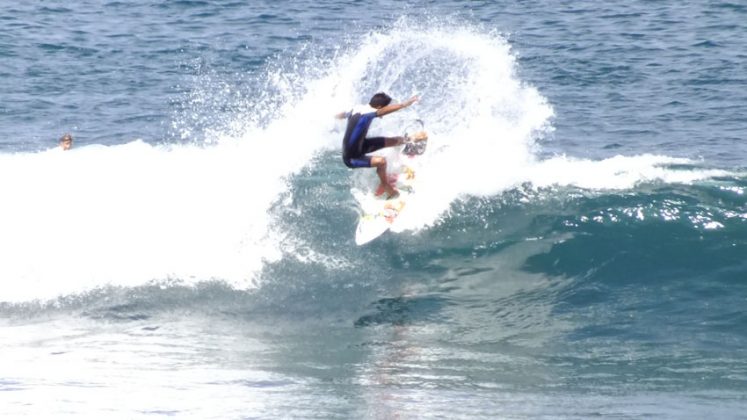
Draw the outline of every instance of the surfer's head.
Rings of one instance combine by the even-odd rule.
[[[381,92],[374,94],[369,103],[370,106],[377,109],[384,107],[390,104],[393,99],[385,93]]]
[[[72,146],[73,141],[73,137],[69,134],[64,134],[59,140],[60,147],[64,150],[69,150]]]

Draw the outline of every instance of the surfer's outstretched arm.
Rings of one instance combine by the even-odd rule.
[[[376,113],[379,118],[383,116],[400,110],[404,108],[408,107],[419,100],[419,96],[414,96],[409,99],[401,103],[388,105],[377,109]]]

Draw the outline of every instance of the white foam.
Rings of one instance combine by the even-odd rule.
[[[178,279],[186,283],[216,278],[229,280],[238,286],[247,285],[262,266],[262,261],[277,258],[277,248],[269,239],[268,205],[285,187],[280,178],[271,176],[250,184],[247,180],[258,179],[261,171],[246,164],[252,159],[240,147],[202,148],[194,146],[156,147],[137,141],[125,145],[84,147],[65,152],[1,156],[0,178],[14,181],[0,183],[0,194],[7,199],[0,213],[0,253],[3,257],[2,278],[14,280],[0,285],[3,300],[46,298],[108,285],[134,286],[153,280]]]
[[[601,160],[578,159],[564,156],[557,157],[536,163],[527,168],[525,178],[536,187],[561,186],[572,186],[586,189],[599,190],[617,190],[634,188],[638,183],[655,182],[689,184],[696,181],[718,176],[729,175],[726,171],[718,170],[689,168],[685,169],[672,168],[671,165],[692,165],[696,163],[686,159],[657,155],[646,154],[633,156],[618,156]]]

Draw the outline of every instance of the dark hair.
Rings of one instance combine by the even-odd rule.
[[[67,133],[66,132],[59,140],[59,142],[68,141],[73,141],[71,134]]]
[[[393,99],[383,92],[379,92],[374,95],[370,100],[369,105],[375,108],[387,106]]]

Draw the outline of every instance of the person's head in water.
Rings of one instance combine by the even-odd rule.
[[[59,144],[62,150],[68,150],[72,147],[73,139],[73,138],[69,133],[64,135],[59,139]]]
[[[393,99],[385,93],[379,92],[374,95],[371,99],[369,103],[370,106],[377,109],[382,108],[390,104]]]

